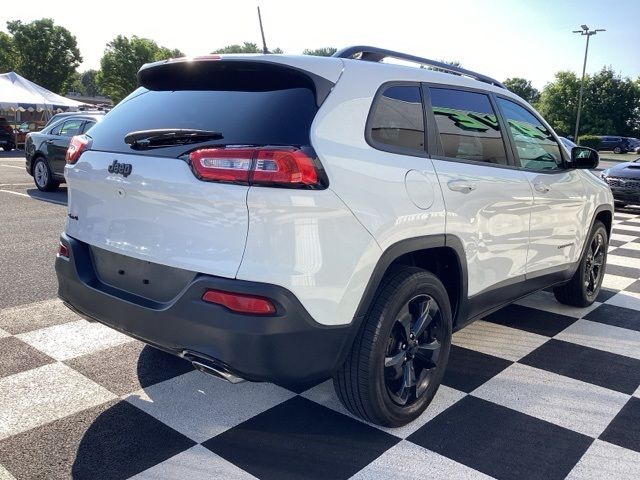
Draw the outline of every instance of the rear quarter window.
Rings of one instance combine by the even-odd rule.
[[[421,89],[418,85],[392,85],[383,88],[376,97],[373,103],[367,126],[367,140],[376,149],[400,154],[421,155],[425,153],[425,139],[424,116]]]

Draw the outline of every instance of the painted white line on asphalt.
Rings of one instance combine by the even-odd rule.
[[[5,187],[26,186],[34,186],[33,183],[0,183],[0,188]]]
[[[47,202],[66,206],[66,202],[62,202],[57,200],[44,198],[42,197],[36,197],[20,192],[11,191],[11,190],[0,189],[0,193],[1,192],[12,194],[29,198],[36,200],[39,200]]]
[[[12,168],[15,168],[24,170],[24,166],[8,165],[4,164],[0,164],[0,166]]]

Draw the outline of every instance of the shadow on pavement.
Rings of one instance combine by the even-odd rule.
[[[117,400],[106,405],[96,417],[88,420],[90,424],[82,435],[70,473],[72,479],[105,479],[128,478],[194,446],[196,442],[170,428],[161,421],[146,413],[124,400]],[[143,388],[194,370],[189,362],[149,346],[145,346],[140,353],[136,367],[138,384]],[[151,396],[150,401],[155,401]]]
[[[68,195],[66,186],[64,186],[53,192],[43,192],[35,188],[29,188],[26,192],[31,198],[42,201],[62,205],[67,205]]]

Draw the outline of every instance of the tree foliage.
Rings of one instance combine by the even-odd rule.
[[[0,66],[5,62],[7,66],[26,78],[56,93],[62,93],[63,87],[69,83],[82,59],[75,37],[65,28],[54,24],[52,19],[40,19],[25,24],[18,20],[7,22],[7,28],[12,37],[5,34],[0,36]]]
[[[580,123],[580,135],[589,134],[603,135],[610,134],[625,136],[631,136],[638,133],[638,115],[640,108],[640,82],[635,82],[617,75],[611,68],[605,67],[592,76],[586,76]],[[574,73],[565,71],[556,73],[554,81],[546,85],[542,92],[538,106],[539,111],[558,133],[566,136],[574,133],[580,87],[580,80]]]
[[[255,43],[249,42],[244,42],[243,45],[235,44],[229,45],[219,49],[213,51],[212,54],[233,54],[256,53],[263,53],[263,49]],[[270,51],[270,53],[277,54],[282,54],[283,52],[281,48],[276,48]]]
[[[337,50],[337,48],[333,47],[321,47],[323,48],[311,49],[306,49],[303,51],[303,55],[307,55],[320,56],[329,57],[333,55]]]
[[[76,73],[73,78],[73,82],[70,83],[66,90],[66,91],[75,92],[85,96],[99,96],[103,94],[97,83],[96,78],[99,71],[90,69],[82,73]]]
[[[115,39],[108,43],[100,63],[101,69],[96,76],[96,82],[101,91],[116,103],[121,100],[137,87],[137,73],[141,66],[147,63],[172,58],[184,56],[182,52],[176,49],[172,50],[158,45],[152,40],[135,36],[130,39],[119,34]]]
[[[522,98],[532,105],[538,102],[540,96],[540,92],[536,88],[532,86],[531,81],[520,77],[507,78],[503,83],[509,90]]]
[[[11,36],[3,32],[0,32],[0,73],[5,73],[16,69],[16,54],[13,48],[13,41]]]

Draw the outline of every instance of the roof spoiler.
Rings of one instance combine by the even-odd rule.
[[[386,58],[393,58],[407,61],[423,65],[434,67],[445,72],[464,76],[502,88],[507,89],[502,83],[490,77],[459,67],[442,62],[390,50],[369,46],[351,46],[340,50],[333,54],[333,57],[348,59],[357,59],[365,61],[379,62]]]

